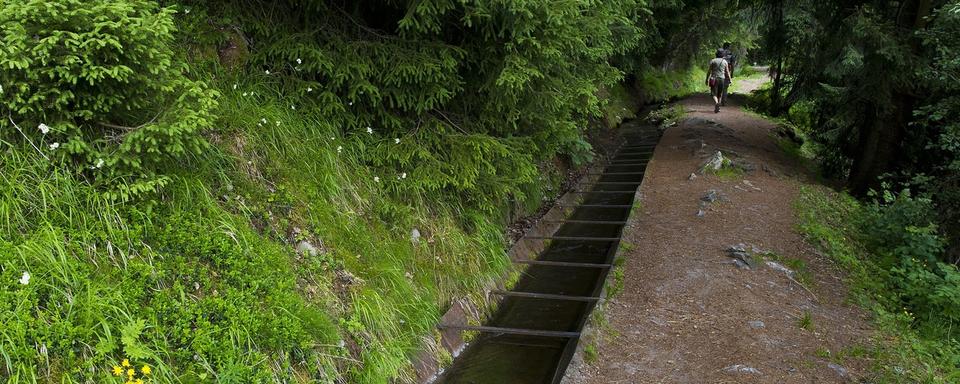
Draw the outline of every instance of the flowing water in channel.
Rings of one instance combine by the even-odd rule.
[[[629,138],[609,163],[589,193],[584,193],[581,204],[552,236],[565,238],[552,240],[536,260],[559,263],[529,265],[510,293],[505,295],[484,327],[489,327],[478,335],[436,382],[442,384],[554,384],[560,382],[576,348],[581,331],[601,292],[617,249],[623,226],[630,213],[636,191],[659,135],[649,134]],[[590,239],[565,239],[570,237]]]

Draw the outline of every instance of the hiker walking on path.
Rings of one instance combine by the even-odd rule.
[[[723,49],[717,51],[714,59],[710,61],[706,82],[710,89],[715,105],[714,112],[718,113],[725,94],[727,86],[731,79],[731,73],[728,62],[723,57],[725,53]]]
[[[736,63],[736,58],[731,48],[731,43],[725,42],[722,47],[723,55],[723,59],[727,61],[728,66],[729,76],[726,82],[720,102],[721,106],[725,106],[728,94],[729,88],[732,82],[732,79],[734,75],[734,71]]]

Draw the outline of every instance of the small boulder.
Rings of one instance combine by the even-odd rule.
[[[703,173],[707,171],[715,171],[720,169],[723,167],[725,159],[721,151],[717,151],[700,167],[700,172]]]
[[[300,254],[307,256],[315,256],[320,252],[313,244],[306,240],[302,240],[297,244],[296,249]]]
[[[745,244],[742,243],[737,245],[729,247],[726,251],[727,251],[729,257],[733,258],[735,261],[739,261],[746,265],[750,268],[755,268],[757,265],[757,260],[752,253]]]
[[[721,197],[718,191],[714,189],[710,189],[705,196],[701,198],[702,201],[710,203],[720,200]]]

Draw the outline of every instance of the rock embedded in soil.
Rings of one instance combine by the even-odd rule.
[[[710,203],[714,202],[721,199],[721,197],[718,191],[714,189],[710,189],[705,196],[701,198],[702,201]]]
[[[726,372],[735,373],[741,373],[756,374],[760,376],[761,372],[755,368],[746,365],[740,364],[736,364],[734,365],[728,366],[722,369]]]
[[[724,157],[721,151],[717,151],[700,167],[700,172],[703,173],[707,171],[715,171],[721,169],[724,163]]]
[[[753,255],[755,251],[748,250],[745,244],[742,243],[737,245],[729,247],[726,251],[727,251],[729,257],[733,258],[735,262],[739,261],[745,264],[751,268],[755,268],[757,264],[757,259]]]
[[[840,377],[845,378],[846,378],[848,374],[848,370],[844,367],[834,363],[828,363],[828,367],[836,372]]]
[[[313,244],[306,240],[298,242],[296,249],[300,254],[307,256],[315,256],[320,252]]]
[[[792,278],[795,274],[795,271],[792,270],[786,267],[781,264],[774,261],[766,261],[766,265],[772,269],[785,273],[787,275]]]

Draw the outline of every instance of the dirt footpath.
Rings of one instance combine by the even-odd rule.
[[[775,126],[732,105],[714,115],[711,101],[704,94],[681,102],[688,112],[686,121],[667,130],[656,150],[639,193],[642,209],[634,214],[624,234],[624,241],[635,246],[624,254],[624,289],[603,308],[609,324],[593,328],[595,340],[584,340],[585,345],[595,345],[597,356],[571,365],[565,383],[820,383],[857,382],[870,363],[856,356],[871,336],[866,313],[845,301],[847,295],[840,271],[806,244],[795,229],[793,205],[801,184],[807,182],[805,173],[795,161],[782,154],[772,133]],[[717,150],[750,171],[740,176],[691,175]],[[760,253],[754,268],[738,268],[727,249],[743,242],[749,254]],[[792,277],[776,267],[791,264],[798,272]]]

